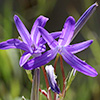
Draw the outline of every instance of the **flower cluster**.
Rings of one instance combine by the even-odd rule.
[[[0,43],[0,49],[6,50],[7,49],[20,49],[25,51],[21,57],[19,62],[20,66],[27,70],[32,70],[34,69],[42,66],[45,65],[55,58],[57,54],[61,55],[64,60],[73,68],[78,71],[84,74],[92,77],[96,77],[98,73],[97,74],[96,70],[89,65],[84,61],[83,61],[76,56],[74,54],[79,52],[87,48],[92,44],[93,40],[90,40],[83,42],[71,45],[70,43],[80,30],[87,21],[94,11],[98,5],[96,3],[91,6],[85,12],[76,23],[75,20],[72,16],[70,16],[67,18],[61,31],[50,33],[46,30],[44,28],[45,25],[48,20],[49,19],[43,16],[39,16],[34,23],[32,29],[30,33],[28,31],[18,16],[16,14],[14,17],[15,24],[19,33],[21,37],[22,41],[18,39],[10,39],[6,41]],[[46,66],[46,69],[50,85],[51,89],[55,92],[59,94],[60,93],[60,89],[58,88],[54,72],[52,65],[48,66]],[[46,45],[45,47],[46,42],[50,48],[50,50],[46,51]],[[29,60],[29,59],[32,55],[33,58]],[[58,41],[54,40],[58,37]]]
[[[97,73],[94,68],[93,68],[85,62],[80,59],[74,55],[76,53],[81,51],[85,49],[89,46],[90,46],[93,41],[94,40],[89,40],[84,42],[72,45],[70,45],[70,43],[72,39],[73,38],[75,33],[74,34],[75,28],[76,28],[78,32],[80,28],[79,29],[76,27],[81,27],[84,23],[83,23],[85,18],[86,21],[86,17],[87,17],[89,13],[90,15],[90,10],[93,9],[94,6],[96,6],[95,4],[91,6],[93,7],[90,7],[88,11],[87,10],[79,20],[75,26],[75,20],[72,16],[68,17],[61,32],[61,35],[59,37],[58,42],[53,38],[49,32],[48,32],[43,28],[39,26],[38,25],[38,30],[39,30],[43,38],[47,43],[51,49],[41,55],[42,56],[36,57],[34,58],[24,64],[23,68],[30,70],[34,69],[35,68],[39,67],[46,64],[52,60],[53,59],[54,59],[58,52],[61,56],[62,55],[63,58],[67,63],[78,71],[79,71],[86,75],[93,77],[97,76]]]

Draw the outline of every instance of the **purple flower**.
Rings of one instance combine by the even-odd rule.
[[[42,36],[47,43],[51,49],[52,50],[50,50],[46,52],[42,55],[33,59],[32,59],[26,63],[25,63],[23,67],[28,70],[36,68],[46,64],[52,60],[53,59],[54,59],[58,52],[61,56],[62,54],[63,59],[71,66],[78,71],[86,75],[93,77],[97,76],[98,73],[96,72],[94,68],[93,68],[85,62],[80,59],[73,54],[76,53],[77,53],[85,49],[89,46],[90,46],[93,41],[94,40],[89,40],[81,43],[73,44],[75,45],[70,45],[71,39],[73,38],[75,26],[75,22],[74,18],[70,16],[71,17],[68,17],[64,25],[64,28],[62,29],[62,33],[59,38],[58,43],[44,28],[40,27],[39,26],[39,30],[42,35]]]
[[[20,49],[25,51],[23,55],[21,56],[20,61],[20,66],[23,66],[30,57],[31,56],[33,56],[33,58],[41,55],[41,52],[43,52],[47,49],[46,48],[44,44],[46,43],[43,38],[40,37],[41,35],[37,28],[37,26],[39,26],[44,27],[46,23],[48,20],[49,19],[43,16],[39,16],[34,23],[32,29],[30,33],[28,31],[20,19],[16,14],[14,17],[15,24],[20,35],[22,40],[24,41],[22,41],[18,39],[10,39],[6,41],[0,43],[0,49],[6,50],[7,49],[13,49],[11,48],[16,49]],[[55,38],[56,38],[62,33],[60,32],[54,32],[56,33],[51,33],[51,35]]]
[[[55,92],[59,94],[60,92],[60,90],[57,84],[56,80],[57,76],[55,75],[53,66],[51,65],[47,65],[45,68],[45,69],[47,73],[48,78],[50,86],[53,92]]]

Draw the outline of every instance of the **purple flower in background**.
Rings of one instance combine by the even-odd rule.
[[[89,46],[90,46],[93,41],[94,40],[89,40],[81,43],[73,44],[75,45],[70,45],[71,39],[73,38],[75,26],[75,22],[74,18],[70,16],[71,17],[68,17],[64,25],[64,28],[62,29],[62,33],[59,38],[58,43],[44,28],[40,27],[39,26],[39,30],[42,35],[42,36],[47,43],[51,49],[52,50],[50,50],[46,52],[42,55],[33,59],[32,59],[26,63],[25,63],[23,67],[28,70],[36,68],[46,64],[52,60],[53,59],[54,59],[58,52],[61,56],[62,54],[63,59],[71,66],[78,71],[86,75],[93,77],[97,76],[98,73],[96,72],[94,68],[93,68],[85,62],[80,59],[74,55],[74,54],[79,52],[85,49]]]
[[[26,62],[30,57],[31,55],[33,58],[41,55],[41,52],[44,52],[46,48],[44,44],[46,43],[43,38],[40,37],[41,34],[40,33],[37,28],[37,26],[39,26],[44,27],[46,23],[48,20],[49,19],[43,16],[39,16],[34,23],[32,29],[30,33],[28,31],[20,19],[16,14],[14,17],[14,20],[18,31],[21,37],[21,39],[24,41],[22,41],[18,39],[10,39],[6,41],[0,43],[0,49],[6,50],[7,49],[20,49],[25,51],[23,55],[21,56],[20,61],[20,66],[23,66],[24,62],[25,64]],[[60,32],[55,32],[50,34],[55,38],[56,38],[62,33]]]
[[[41,55],[41,52],[45,51],[45,45],[43,45],[39,43],[38,43],[40,39],[40,33],[37,29],[37,25],[38,26],[44,27],[46,23],[48,20],[49,19],[43,16],[39,16],[34,23],[34,24],[30,33],[28,31],[22,22],[16,14],[14,17],[14,20],[18,31],[21,37],[21,39],[24,41],[22,41],[18,39],[10,39],[1,43],[0,44],[0,49],[4,49],[3,50],[15,48],[20,49],[25,51],[23,55],[21,56],[20,61],[20,66],[24,66],[23,65],[29,58],[31,56],[35,57]]]
[[[57,84],[56,80],[57,76],[55,75],[53,66],[51,65],[47,65],[45,68],[45,69],[47,73],[49,83],[51,88],[53,92],[55,92],[59,94],[60,92],[60,90]]]

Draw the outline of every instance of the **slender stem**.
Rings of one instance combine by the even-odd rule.
[[[34,71],[33,80],[32,85],[31,96],[31,100],[39,100],[39,92],[40,78],[40,68],[36,68]]]
[[[46,85],[47,89],[49,93],[49,98],[46,99],[51,100],[52,100],[51,95],[50,89],[49,91],[48,88],[49,90],[49,85],[48,80],[45,69],[44,70],[44,66],[42,66],[42,69],[44,74]]]
[[[56,93],[54,93],[54,100],[56,100]]]
[[[54,65],[54,70],[56,73],[56,68],[57,62],[59,58],[59,54],[57,54]]]
[[[63,65],[62,56],[60,54],[60,65],[62,74],[63,80],[63,92],[65,88],[65,78],[66,80],[65,75]]]
[[[54,69],[55,73],[56,71],[57,62],[59,58],[59,54],[57,54],[54,64]],[[56,93],[54,93],[54,100],[56,100]]]
[[[44,66],[42,66],[42,68],[45,79],[47,90],[49,87],[49,85],[47,77],[46,72],[44,68]]]

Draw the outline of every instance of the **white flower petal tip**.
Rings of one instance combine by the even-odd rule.
[[[57,84],[56,79],[57,77],[54,73],[54,69],[52,65],[47,65],[45,68],[45,69],[47,73],[48,79],[50,86],[50,87],[52,91],[57,93],[58,95],[60,92],[60,90]]]

